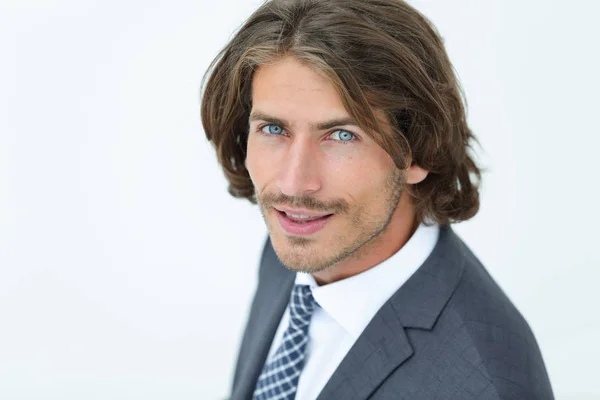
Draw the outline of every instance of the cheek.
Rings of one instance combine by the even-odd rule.
[[[336,173],[329,175],[329,183],[339,193],[346,193],[349,199],[356,204],[363,203],[368,207],[373,205],[370,203],[377,202],[378,198],[387,191],[389,177],[392,170],[392,166],[388,166],[375,159],[363,159],[359,160],[339,166],[335,169]]]
[[[273,169],[269,167],[272,162],[271,157],[269,157],[269,153],[265,150],[264,146],[260,146],[256,141],[249,137],[247,148],[247,153],[245,163],[246,168],[248,171],[251,179],[255,186],[260,187],[267,178],[268,180],[268,172]]]
[[[324,172],[322,174],[324,188],[335,197],[347,197],[350,202],[357,202],[364,198],[372,189],[376,184],[371,175],[369,166],[356,159],[347,159],[341,160],[331,159],[323,165]]]

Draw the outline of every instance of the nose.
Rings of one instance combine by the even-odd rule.
[[[287,149],[284,155],[277,175],[276,184],[280,191],[287,196],[298,197],[309,195],[317,191],[321,188],[321,180],[319,175],[318,154],[318,146],[311,142],[309,138],[296,137]]]

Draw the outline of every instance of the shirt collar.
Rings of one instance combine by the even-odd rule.
[[[322,309],[341,325],[346,331],[357,339],[377,312],[394,293],[413,275],[429,256],[437,242],[439,231],[439,225],[428,226],[421,224],[404,246],[393,255],[379,264],[357,275],[319,287],[311,274],[297,272],[295,283],[311,286],[313,296]]]

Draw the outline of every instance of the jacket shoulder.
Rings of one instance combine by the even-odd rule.
[[[468,344],[462,353],[490,383],[489,391],[493,390],[499,399],[538,399],[549,400],[554,398],[542,355],[535,337],[528,323],[506,294],[471,250],[461,240],[462,252],[465,258],[464,271],[460,281],[448,304],[444,314],[454,320],[454,325]]]

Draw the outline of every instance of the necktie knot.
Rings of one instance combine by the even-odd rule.
[[[296,323],[301,326],[308,325],[317,304],[313,297],[311,288],[307,285],[295,285],[292,291],[290,301],[290,318]]]

